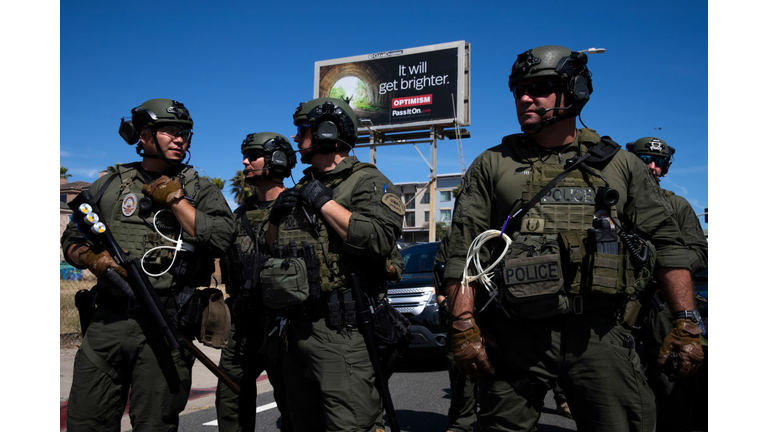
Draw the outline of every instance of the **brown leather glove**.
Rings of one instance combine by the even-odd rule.
[[[125,278],[128,278],[127,271],[119,265],[113,259],[105,250],[94,250],[88,247],[85,251],[80,253],[78,258],[81,264],[87,267],[97,278],[101,278],[106,270],[106,269],[111,268]]]
[[[166,207],[168,207],[176,200],[185,196],[185,194],[178,179],[171,180],[168,176],[163,175],[155,180],[149,185],[144,184],[143,190],[156,202]]]
[[[688,320],[680,319],[673,322],[673,327],[662,342],[657,361],[658,366],[663,367],[670,356],[677,356],[679,364],[675,366],[678,373],[677,378],[686,378],[694,374],[698,369],[704,359],[704,354],[701,347],[700,336],[703,332],[699,326]]]
[[[456,368],[463,374],[474,377],[482,377],[495,373],[489,362],[485,351],[483,337],[473,318],[454,321],[451,325],[451,347],[454,357]]]

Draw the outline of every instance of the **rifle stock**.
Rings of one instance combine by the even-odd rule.
[[[237,394],[240,394],[240,387],[196,346],[184,336],[180,334],[173,321],[170,317],[158,296],[156,291],[147,277],[143,272],[137,259],[130,260],[118,244],[108,227],[104,226],[103,232],[97,233],[91,230],[102,244],[115,261],[126,270],[129,278],[129,286],[144,311],[149,314],[153,321],[161,331],[171,350],[178,350],[182,344],[215,375]],[[78,209],[83,202],[89,204],[94,213],[101,219],[101,215],[96,203],[92,203],[89,191],[83,191],[72,201],[67,205],[74,211],[73,215],[78,213]],[[78,221],[78,229],[80,225]]]

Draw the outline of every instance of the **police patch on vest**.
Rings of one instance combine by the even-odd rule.
[[[595,192],[591,187],[553,187],[541,200],[541,204],[594,204]]]
[[[134,193],[130,193],[124,197],[121,207],[123,215],[129,217],[134,214],[137,206],[137,197]]]
[[[245,236],[240,243],[239,247],[241,253],[245,253],[249,252],[252,244],[252,240],[249,236]]]
[[[393,193],[385,193],[382,198],[382,203],[398,215],[403,216],[405,215],[405,207],[399,197]]]
[[[505,262],[504,275],[504,280],[506,285],[526,284],[547,281],[556,281],[561,278],[560,271],[556,258],[547,258],[544,260],[524,259],[520,260],[508,260]]]

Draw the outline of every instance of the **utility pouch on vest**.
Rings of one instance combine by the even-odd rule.
[[[609,219],[596,219],[595,228],[589,228],[588,233],[588,247],[591,252],[584,263],[585,267],[582,271],[585,279],[583,283],[585,287],[589,287],[592,293],[608,295],[612,295],[621,293],[630,294],[634,293],[634,277],[628,255],[624,253],[624,249],[619,241],[619,235]]]
[[[262,297],[265,306],[271,309],[281,309],[301,303],[309,298],[309,283],[306,263],[304,259],[291,257],[283,258],[273,258],[268,259],[263,265],[259,276],[262,286]]]
[[[191,334],[199,341],[209,347],[220,349],[227,345],[231,321],[230,311],[223,298],[223,293],[217,288],[206,288],[201,290],[195,290],[187,301],[181,306],[181,310],[178,315],[178,327],[187,334]]]
[[[328,310],[327,325],[329,329],[336,330],[347,327],[356,327],[357,323],[355,304],[352,298],[352,294],[350,289],[333,291],[328,298],[327,304]]]
[[[546,243],[538,249],[534,246],[521,243],[515,243],[511,245],[504,263],[502,274],[503,282],[509,294],[505,298],[514,312],[521,317],[534,319],[549,317],[566,313],[569,309],[569,300],[566,294],[558,242],[551,241]]]
[[[642,305],[636,293],[633,293],[628,299],[628,300],[624,306],[619,322],[622,326],[628,329],[632,329],[636,322],[642,307]]]

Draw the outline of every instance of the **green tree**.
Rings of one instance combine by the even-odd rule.
[[[66,173],[68,172],[68,168],[61,166],[60,167],[60,178],[68,178],[72,176],[73,175]]]
[[[238,170],[233,178],[229,180],[231,184],[230,193],[234,194],[234,199],[237,204],[240,205],[244,204],[245,200],[255,194],[255,190],[252,186],[245,183],[245,178],[242,170]]]
[[[219,177],[211,178],[207,176],[202,177],[208,180],[218,188],[222,191],[225,185],[227,183]]]
[[[329,97],[334,98],[340,99],[344,99],[346,95],[346,94],[343,88],[339,87],[333,87],[330,92]]]
[[[106,171],[109,174],[119,173],[119,164],[115,163],[114,165],[106,167]]]

